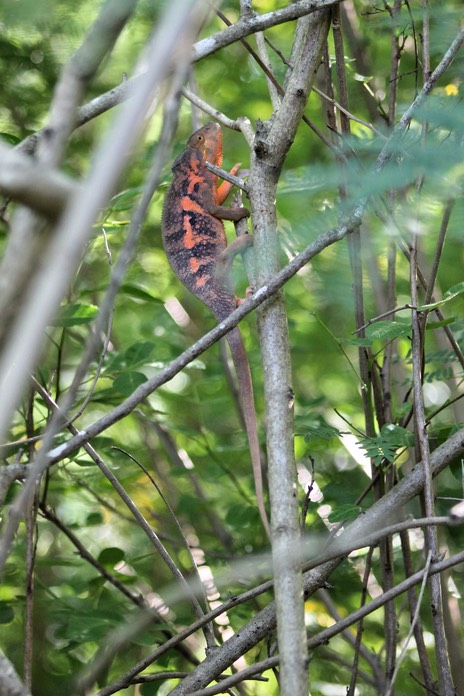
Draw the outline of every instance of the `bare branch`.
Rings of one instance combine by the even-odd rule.
[[[194,47],[194,60],[196,61],[221,49],[248,35],[304,16],[339,3],[342,0],[300,0],[289,4],[283,8],[263,15],[243,16],[233,25],[217,33],[196,43]]]
[[[15,463],[0,467],[0,505],[3,505],[5,498],[12,483],[17,480],[21,480],[27,476],[28,467],[18,462],[13,462]]]
[[[62,213],[70,197],[75,194],[78,186],[71,178],[60,172],[47,168],[10,147],[4,143],[0,141],[0,192],[16,201],[17,201],[54,220]]]
[[[0,649],[0,693],[4,696],[30,696],[30,692],[21,681],[16,672],[12,664],[5,656]]]

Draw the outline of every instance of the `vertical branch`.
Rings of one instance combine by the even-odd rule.
[[[305,632],[303,608],[303,591],[300,562],[297,555],[289,559],[288,550],[298,548],[300,537],[296,491],[297,485],[293,438],[293,393],[292,389],[288,329],[282,292],[280,292],[262,305],[258,313],[258,328],[263,361],[267,427],[267,440],[273,548],[272,553],[278,632],[279,651],[281,658],[281,691],[283,695],[299,696],[307,693]],[[284,159],[296,133],[320,59],[327,32],[327,12],[319,12],[298,22],[292,55],[292,67],[289,71],[281,106],[271,123],[262,124],[256,132],[249,181],[249,192],[254,231],[258,286],[265,285],[279,269],[275,200],[277,183]]]
[[[412,313],[412,355],[414,410],[417,446],[424,469],[424,492],[423,496],[426,517],[431,517],[435,515],[434,498],[429,446],[422,389],[422,369],[423,333],[421,329],[420,313],[413,308]],[[429,581],[433,629],[435,640],[435,651],[440,692],[444,696],[454,696],[454,689],[451,675],[444,628],[441,587],[439,575],[433,575]],[[413,236],[410,258],[410,276],[411,302],[413,307],[419,306],[419,301],[417,289],[417,234]],[[431,553],[433,562],[439,557],[437,533],[436,527],[427,527],[425,531],[426,546]]]
[[[430,19],[429,4],[428,0],[423,0],[422,4],[423,6],[422,38],[422,64],[424,83],[429,79],[431,74],[430,53]]]
[[[323,92],[327,95],[328,99],[322,99],[322,103],[326,119],[326,124],[332,134],[335,145],[338,144],[336,140],[337,136],[336,113],[334,101],[334,97],[333,84],[331,72],[331,62],[328,42],[327,40],[324,47],[322,64],[323,66],[321,83],[323,83]]]
[[[397,93],[399,69],[401,56],[401,49],[398,34],[397,36],[398,17],[401,10],[402,0],[395,0],[394,4],[390,11],[392,22],[391,49],[391,62],[389,86],[389,99],[388,122],[391,127],[394,123],[394,115],[396,111],[396,97]]]
[[[453,207],[454,207],[455,202],[454,198],[446,202],[444,209],[436,246],[435,252],[429,279],[425,294],[424,304],[429,304],[432,300],[438,269],[444,245],[446,235]]]
[[[355,4],[352,0],[345,0],[340,6],[341,16],[345,35],[358,73],[365,77],[374,75],[375,71],[369,61],[366,37],[361,30]],[[362,95],[368,111],[370,121],[375,122],[379,115],[380,107],[371,89],[365,83],[360,83]]]
[[[425,416],[425,411],[422,387],[423,371],[423,358],[427,315],[412,309],[412,355],[414,418],[416,441],[416,448],[423,463],[425,485],[422,499],[426,517],[434,516],[435,512],[434,494],[430,461],[430,453]],[[445,633],[443,611],[443,599],[439,575],[429,579],[429,586],[432,614],[432,623],[435,642],[435,652],[439,689],[442,696],[451,696],[455,693],[451,673]],[[419,306],[418,285],[418,269],[417,264],[419,240],[417,233],[413,233],[410,256],[410,281],[411,301],[414,306]],[[423,1],[423,80],[425,84],[430,76],[429,12],[427,0]],[[433,292],[433,286],[451,210],[449,205],[445,210],[436,251],[433,271],[427,295]],[[439,557],[437,528],[432,526],[425,529],[426,548],[432,557],[432,562]],[[427,123],[423,123],[421,142],[425,142],[427,135]],[[420,195],[422,184],[422,177],[417,186]]]
[[[270,75],[272,72],[272,68],[267,51],[264,35],[262,32],[258,32],[256,36],[256,40],[259,53],[261,60],[266,67],[267,68],[266,77],[268,88],[274,110],[278,110],[280,106],[280,96],[282,91],[277,88],[275,84],[275,80],[270,79]]]
[[[26,519],[26,537],[25,541],[26,551],[25,607],[24,626],[24,648],[23,652],[24,660],[24,682],[27,689],[32,689],[32,676],[33,654],[34,632],[33,613],[34,605],[34,580],[36,552],[36,527],[38,507],[38,486],[34,494],[34,503],[28,513]],[[26,421],[26,432],[29,439],[33,439],[34,433],[34,390],[32,386],[29,390],[29,397],[27,406]],[[29,460],[32,461],[34,454],[34,445],[32,441],[28,446],[29,454]]]
[[[372,391],[374,388],[375,402],[378,422],[383,423],[383,397],[378,379],[373,380],[373,370],[375,369],[369,349],[360,346],[358,352],[362,389],[363,408],[367,435],[371,438],[375,433],[374,411],[372,401]],[[348,238],[348,244],[352,269],[355,300],[355,313],[356,329],[365,326],[364,296],[363,287],[363,270],[360,231],[359,226]],[[335,49],[339,102],[347,111],[349,107],[345,67],[343,39],[340,22],[340,11],[337,7],[332,9],[333,19],[333,33]],[[385,605],[384,623],[385,641],[385,668],[387,683],[394,671],[396,640],[396,615],[394,603],[390,602]],[[380,553],[381,574],[384,591],[388,591],[394,585],[393,570],[393,552],[391,539],[386,538],[379,543]],[[371,463],[372,475],[375,494],[377,499],[384,494],[384,482],[382,473]],[[343,111],[340,115],[341,134],[346,137],[350,135],[350,123]],[[341,191],[342,197],[345,192]]]
[[[409,612],[411,624],[414,616],[418,616],[417,620],[414,624],[413,631],[425,686],[427,692],[427,696],[434,696],[435,692],[435,683],[425,643],[420,617],[417,613],[418,600],[415,587],[408,588],[408,596]],[[412,576],[414,572],[409,535],[407,531],[403,531],[400,535],[405,572],[406,577]]]
[[[362,636],[364,628],[364,621],[361,619],[357,627],[354,649],[354,659],[352,667],[352,673],[349,686],[347,690],[347,696],[354,696],[355,692],[359,666],[359,659],[361,655],[362,647]],[[364,575],[363,574],[362,590],[360,606],[364,606],[366,602],[368,581],[372,566],[372,558],[374,550],[374,547],[369,547],[365,562]],[[379,681],[379,677],[378,670],[373,670],[377,681]],[[379,689],[382,684],[378,684]]]
[[[28,689],[32,689],[32,674],[33,652],[34,630],[33,618],[34,596],[34,572],[35,562],[36,540],[37,497],[35,503],[27,516],[26,523],[26,577],[25,600],[24,635],[24,683]]]

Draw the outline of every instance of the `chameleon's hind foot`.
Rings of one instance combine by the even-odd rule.
[[[251,287],[247,287],[245,293],[245,298],[241,298],[237,296],[235,296],[236,307],[238,307],[242,304],[253,295],[253,290]]]

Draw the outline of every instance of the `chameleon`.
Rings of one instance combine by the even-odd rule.
[[[229,208],[223,205],[232,187],[231,183],[224,180],[218,188],[218,177],[207,169],[206,161],[221,168],[223,158],[221,129],[218,124],[210,122],[190,135],[185,148],[172,165],[173,179],[165,197],[161,224],[164,249],[173,271],[187,289],[207,306],[219,323],[234,311],[240,301],[234,294],[231,278],[231,265],[234,257],[253,242],[252,235],[242,235],[228,245],[222,220],[237,221],[250,215],[246,207]],[[270,530],[263,497],[263,486],[252,379],[248,360],[239,327],[234,327],[226,336],[236,371],[253,471],[258,507],[265,530],[270,538]],[[241,166],[238,162],[229,172],[235,175]]]

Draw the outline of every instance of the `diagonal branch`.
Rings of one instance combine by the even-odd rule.
[[[76,191],[78,184],[65,174],[53,169],[47,169],[25,155],[0,141],[0,192],[18,202],[28,206],[37,212],[44,215],[52,220],[56,220],[63,211],[70,198]]]

